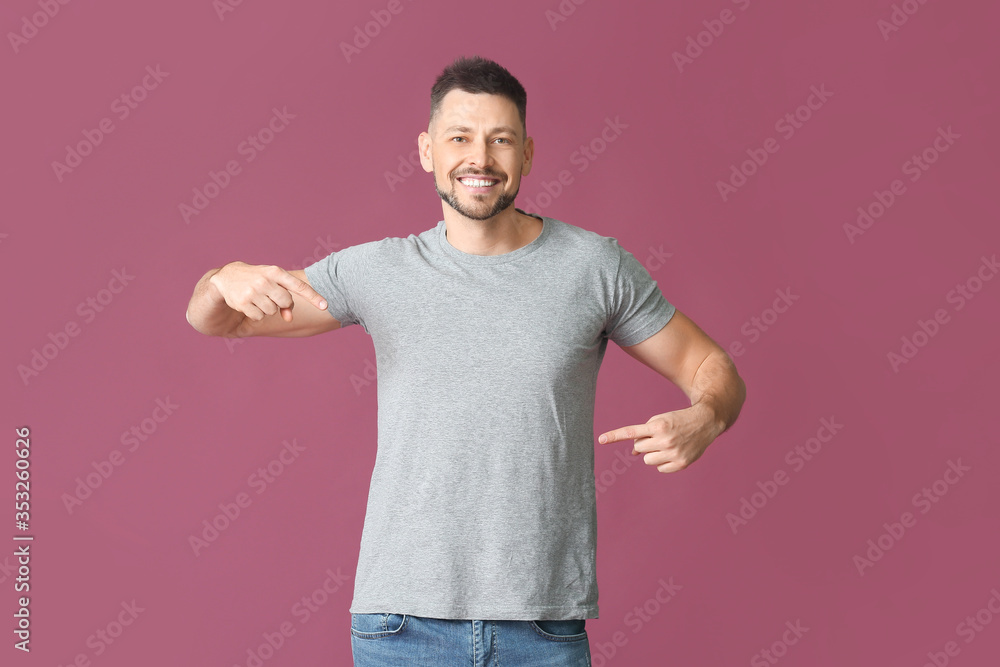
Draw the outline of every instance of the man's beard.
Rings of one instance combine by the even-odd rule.
[[[456,191],[458,183],[454,181],[450,192],[446,192],[440,189],[435,178],[435,188],[442,200],[446,202],[456,211],[467,218],[477,220],[486,220],[494,217],[511,206],[514,202],[519,191],[520,182],[516,191],[510,195],[502,190],[492,207],[484,208],[485,204],[479,200],[474,208],[464,205],[458,198]],[[501,187],[502,181],[493,187]]]

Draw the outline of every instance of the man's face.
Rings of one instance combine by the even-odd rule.
[[[517,108],[513,102],[499,95],[469,93],[457,89],[451,91],[443,98],[439,113],[429,128],[420,138],[421,160],[426,171],[433,171],[436,189],[440,197],[460,214],[473,220],[488,220],[512,206],[519,190],[521,175],[529,173],[533,141],[525,138]]]

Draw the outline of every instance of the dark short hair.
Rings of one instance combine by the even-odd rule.
[[[439,112],[442,101],[446,94],[455,88],[469,93],[478,94],[482,93],[500,95],[512,101],[516,106],[526,136],[526,92],[522,85],[508,70],[491,60],[479,56],[463,57],[458,58],[443,70],[434,83],[431,93],[430,123],[434,120]]]

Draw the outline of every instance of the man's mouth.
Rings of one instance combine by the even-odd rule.
[[[457,178],[469,191],[476,193],[484,193],[489,192],[491,188],[499,183],[499,179],[488,177],[478,177],[465,176]]]

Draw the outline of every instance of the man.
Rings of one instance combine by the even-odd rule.
[[[434,228],[406,238],[386,238],[345,248],[299,271],[234,262],[208,272],[197,284],[186,315],[196,331],[217,336],[309,336],[359,323],[374,340],[378,372],[378,441],[351,609],[353,655],[357,666],[528,665],[590,665],[585,619],[598,617],[593,421],[596,378],[609,339],[680,387],[693,403],[690,408],[655,415],[646,422],[605,432],[600,443],[634,440],[632,453],[663,473],[687,468],[739,416],[746,389],[725,351],[666,300],[647,271],[617,241],[549,217],[530,216],[513,205],[523,176],[530,172],[535,143],[526,133],[526,94],[520,83],[497,63],[476,57],[458,59],[443,71],[432,88],[430,123],[417,139],[422,166],[433,175],[445,217]]]

